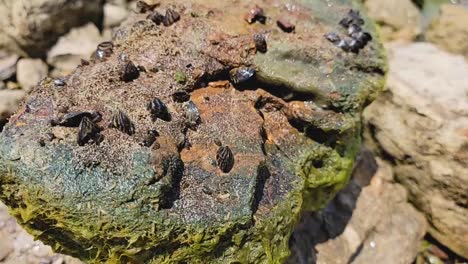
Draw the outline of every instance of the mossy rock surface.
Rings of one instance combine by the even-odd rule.
[[[363,14],[366,23],[364,29],[375,37],[359,54],[346,53],[322,37],[331,31],[347,34],[337,23],[352,8],[361,9],[349,1],[298,0],[294,1],[267,0],[258,2],[267,16],[266,23],[247,24],[243,18],[253,6],[250,1],[207,1],[163,1],[156,9],[163,13],[170,8],[180,13],[180,20],[169,26],[157,25],[144,14],[134,14],[114,34],[112,54],[102,60],[95,56],[64,79],[65,86],[46,78],[35,88],[0,136],[0,196],[20,222],[33,234],[57,250],[80,258],[90,263],[282,263],[289,255],[288,240],[301,211],[319,209],[347,183],[360,142],[360,114],[364,105],[373,99],[383,85],[386,69],[385,58],[372,22]],[[94,122],[100,129],[100,137],[81,146],[77,141],[78,128],[51,124],[68,113],[83,111],[99,113],[101,117]],[[232,150],[234,162],[233,168],[224,173],[218,166],[217,154],[220,143]],[[135,133],[125,133],[109,125],[117,110],[124,112],[133,124]],[[156,96],[167,106],[170,118],[153,120],[147,106]],[[256,74],[244,83],[232,84],[228,73],[240,67],[254,69]],[[129,61],[138,66],[140,74],[132,81],[122,81],[122,73]],[[252,36],[258,32],[267,36],[268,52],[257,52]],[[276,26],[277,19],[286,19],[295,25],[295,31],[287,34]],[[148,146],[143,145],[152,129],[157,131],[156,141]],[[184,98],[184,91],[191,97]]]

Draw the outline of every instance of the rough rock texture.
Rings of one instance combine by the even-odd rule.
[[[336,0],[328,3],[321,0],[269,1],[263,5],[268,18],[265,24],[249,24],[242,18],[253,7],[250,1],[180,1],[162,1],[157,11],[171,16],[162,21],[153,13],[154,21],[147,19],[148,14],[134,14],[114,35],[113,45],[102,43],[90,62],[83,62],[71,75],[59,80],[46,79],[36,87],[0,136],[0,196],[10,208],[12,213],[30,232],[56,249],[91,262],[200,263],[280,263],[289,256],[289,237],[303,209],[313,210],[323,207],[348,181],[360,143],[360,116],[363,106],[373,100],[382,87],[386,70],[385,56],[373,25],[363,13],[366,23],[364,29],[375,37],[359,54],[346,53],[323,37],[326,32],[334,31],[346,34],[338,23],[353,5],[348,1]],[[266,35],[267,53],[256,52],[253,34]],[[296,26],[293,33],[282,32],[276,25],[277,19],[287,19]]]
[[[440,16],[430,26],[426,34],[426,38],[427,40],[436,44],[440,47],[451,52],[463,55],[468,59],[468,29],[466,26],[468,23],[468,8],[464,8],[459,5],[446,4],[441,6],[440,11]]]
[[[349,185],[341,191],[337,195],[324,209],[314,213],[304,213],[300,224],[296,228],[291,239],[293,254],[288,263],[300,264],[313,263],[341,264],[352,263],[411,263],[418,253],[421,241],[426,231],[427,225],[423,215],[415,210],[407,201],[407,192],[403,187],[393,181],[393,173],[389,164],[381,161],[377,164],[372,155],[367,150],[361,153]]]
[[[394,39],[410,41],[414,39],[421,31],[421,15],[417,6],[410,0],[366,0],[365,5],[368,10],[369,16],[382,26],[383,37],[387,40],[392,40]]]
[[[40,59],[22,59],[18,61],[17,68],[17,75],[16,77],[18,82],[25,91],[29,91],[42,79],[47,76],[48,72],[48,65]]]
[[[430,225],[430,233],[443,244],[464,257],[468,257],[468,141],[468,63],[460,56],[455,56],[437,49],[434,45],[426,43],[418,43],[405,46],[390,46],[391,57],[387,91],[375,102],[366,109],[365,114],[368,130],[368,137],[376,143],[384,155],[395,163],[396,178],[409,190],[409,197],[418,209],[425,213]]]
[[[0,48],[9,50],[24,55],[28,55],[36,57],[45,55],[46,51],[56,42],[59,36],[65,33],[73,27],[81,25],[91,21],[98,23],[102,15],[102,1],[98,0],[76,0],[72,1],[66,0],[17,0],[13,1],[0,1]]]
[[[99,30],[93,23],[89,23],[81,27],[75,28],[65,35],[60,37],[56,44],[51,48],[47,55],[47,62],[54,67],[53,75],[62,76],[70,74],[80,63],[82,59],[88,59],[96,49],[97,45],[105,40],[100,34]]]

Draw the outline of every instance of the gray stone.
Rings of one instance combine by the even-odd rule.
[[[468,64],[462,56],[457,56],[447,53],[428,43],[417,43],[409,45],[390,45],[390,70],[386,92],[366,109],[364,115],[367,125],[367,137],[370,142],[374,142],[374,149],[393,159],[396,177],[409,191],[409,197],[416,207],[425,214],[430,223],[429,233],[440,242],[463,257],[468,257],[468,96]]]
[[[18,61],[17,68],[17,80],[20,85],[24,90],[29,91],[43,78],[47,76],[48,72],[48,65],[40,59],[22,59]]]
[[[63,0],[16,0],[14,1],[4,1],[0,2],[0,48],[4,48],[18,53],[21,55],[28,55],[36,57],[43,56],[50,47],[56,42],[60,35],[64,34],[72,28],[86,23],[92,21],[99,24],[102,13],[102,0],[77,0],[73,1]]]

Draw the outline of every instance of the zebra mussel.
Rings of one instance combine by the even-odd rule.
[[[100,129],[91,119],[85,116],[86,117],[83,117],[79,125],[77,138],[77,142],[79,146],[82,146],[92,140],[97,143],[99,139],[99,135]]]
[[[216,144],[219,146],[217,151],[216,158],[217,165],[219,168],[223,173],[227,173],[233,168],[235,160],[234,161],[234,156],[231,150],[228,146],[223,146],[220,144]]]
[[[139,70],[132,61],[128,60],[126,60],[123,64],[121,68],[120,77],[121,80],[125,82],[130,82],[138,78],[140,74],[139,71]]]
[[[58,119],[54,119],[50,122],[52,126],[74,127],[78,127],[82,121],[82,119],[86,117],[90,119],[91,121],[95,122],[99,122],[102,118],[100,113],[93,111],[88,112],[84,111],[82,112],[71,112],[64,115],[60,118]]]
[[[255,47],[258,52],[265,53],[267,52],[267,44],[266,40],[265,35],[259,33],[253,35],[253,39],[255,44]]]
[[[245,67],[240,67],[238,68],[232,69],[229,73],[230,78],[232,82],[232,83],[237,84],[243,83],[248,81],[255,75],[255,71],[253,68]]]
[[[131,120],[125,113],[120,110],[117,110],[112,116],[111,121],[109,125],[110,128],[115,128],[126,134],[131,135],[135,134],[135,127]]]
[[[171,116],[166,105],[158,98],[154,98],[147,106],[147,110],[150,112],[152,119],[153,122],[157,120],[158,118],[165,121],[171,121]]]
[[[95,57],[100,60],[103,60],[108,57],[113,53],[113,46],[114,48],[113,42],[109,41],[106,41],[99,44],[98,43],[97,49],[95,53]]]
[[[154,143],[159,135],[159,133],[155,130],[149,130],[146,136],[141,144],[142,146],[147,147],[151,147]]]
[[[372,40],[372,36],[367,32],[362,31],[362,27],[365,23],[361,16],[359,12],[351,9],[348,13],[347,16],[338,23],[347,30],[348,37],[342,38],[338,34],[334,32],[330,32],[324,35],[325,38],[339,48],[346,52],[352,52],[357,54],[361,50]]]
[[[186,123],[189,128],[193,130],[195,130],[199,123],[201,122],[200,115],[199,111],[197,107],[193,101],[188,101],[183,104],[183,107],[185,111]]]

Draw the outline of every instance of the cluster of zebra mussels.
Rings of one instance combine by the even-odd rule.
[[[348,13],[339,23],[341,26],[347,30],[348,37],[342,38],[338,34],[334,32],[330,32],[325,34],[325,38],[346,52],[358,53],[362,49],[373,39],[369,32],[365,32],[361,29],[365,22],[360,15],[359,11],[351,9]]]

